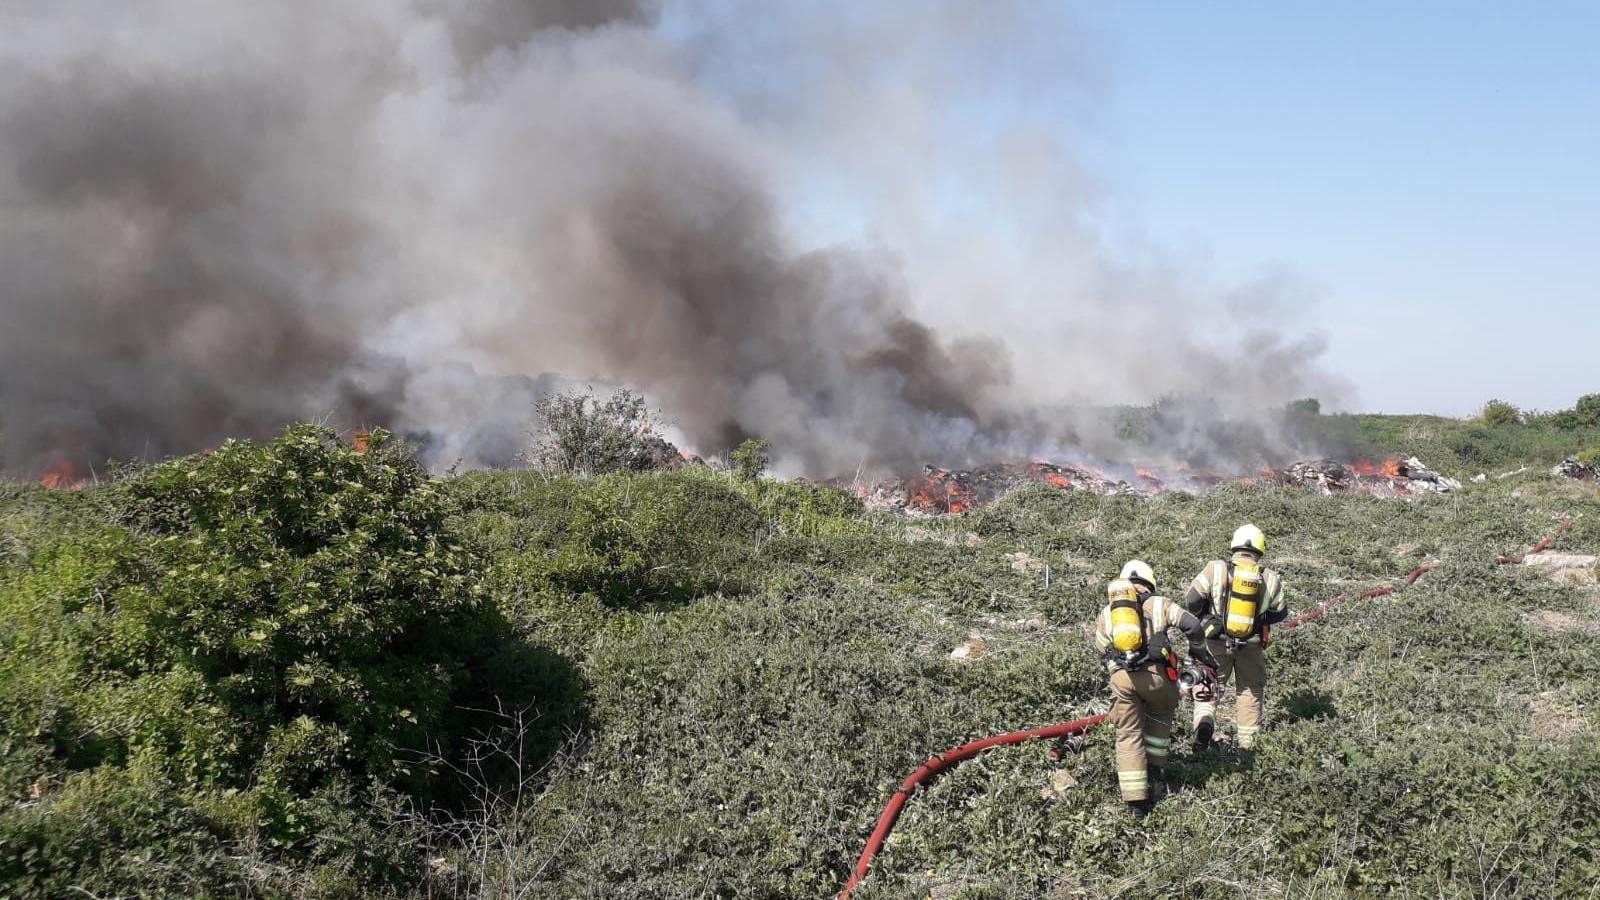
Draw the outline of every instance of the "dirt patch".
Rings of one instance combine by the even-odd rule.
[[[1326,569],[1331,566],[1331,562],[1326,558],[1308,555],[1277,555],[1272,558],[1272,563],[1280,568],[1298,568],[1316,571]]]
[[[900,538],[908,542],[931,541],[952,546],[979,547],[986,540],[975,532],[954,532],[917,526],[903,528],[899,533]]]
[[[1600,622],[1552,610],[1535,610],[1524,615],[1524,622],[1547,631],[1560,632],[1573,632],[1587,634],[1600,634]]]
[[[1545,691],[1534,697],[1530,704],[1529,731],[1537,737],[1553,740],[1564,740],[1573,738],[1587,729],[1588,724],[1579,711],[1561,702],[1557,691]]]
[[[1047,565],[1046,561],[1024,551],[1017,551],[1007,555],[1010,560],[1011,568],[1019,572],[1041,572],[1045,570]]]

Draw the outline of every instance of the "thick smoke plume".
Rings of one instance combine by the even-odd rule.
[[[1203,327],[1218,305],[1160,266],[1111,263],[1087,230],[1070,153],[1019,128],[977,155],[954,159],[924,129],[901,127],[939,105],[951,82],[926,59],[1005,58],[1005,41],[1032,30],[1024,5],[932,4],[904,8],[898,21],[802,18],[713,6],[577,0],[367,0],[249,4],[0,0],[0,425],[8,469],[35,473],[56,464],[186,453],[306,418],[386,426],[418,438],[435,464],[509,462],[536,396],[568,379],[632,384],[669,411],[693,449],[714,453],[751,434],[771,438],[786,469],[815,473],[1061,451],[1114,452],[1114,440],[1077,407],[1229,385],[1265,404],[1327,389],[1312,343],[1282,337],[1242,312],[1227,330]],[[860,153],[847,179],[873,233],[846,246],[798,238],[792,209],[807,166]],[[1016,210],[1016,234],[968,235],[919,196],[957,164],[990,181],[992,207]],[[1206,440],[1175,443],[1190,458],[1216,452]],[[748,77],[757,58],[770,77]]]

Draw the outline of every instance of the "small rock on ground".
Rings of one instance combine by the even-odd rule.
[[[1584,585],[1596,583],[1596,566],[1600,559],[1593,555],[1554,553],[1527,554],[1522,561],[1523,566],[1538,569],[1564,585]]]
[[[1058,800],[1065,799],[1069,790],[1078,784],[1078,779],[1072,774],[1065,770],[1057,770],[1050,776],[1048,786],[1041,791],[1041,798],[1048,800]]]
[[[1588,634],[1600,634],[1600,622],[1552,610],[1536,610],[1526,614],[1523,619],[1530,624],[1549,631],[1562,632],[1576,632]]]
[[[974,637],[954,648],[949,657],[955,661],[969,662],[985,656],[988,651],[986,643],[981,637]]]
[[[1043,571],[1046,566],[1046,561],[1038,558],[1024,551],[1018,551],[1007,555],[1011,561],[1011,566],[1013,570],[1021,572],[1036,572]]]

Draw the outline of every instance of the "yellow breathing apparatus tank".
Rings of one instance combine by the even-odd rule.
[[[1239,640],[1247,639],[1255,633],[1257,617],[1261,601],[1265,594],[1265,575],[1256,563],[1237,562],[1232,565],[1228,591],[1225,630],[1228,635]]]
[[[1109,618],[1112,646],[1120,653],[1136,652],[1144,648],[1145,638],[1141,606],[1137,591],[1133,584],[1126,580],[1118,579],[1108,584]]]

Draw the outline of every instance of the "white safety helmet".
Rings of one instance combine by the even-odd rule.
[[[1134,559],[1128,562],[1122,567],[1119,578],[1138,584],[1142,584],[1151,590],[1155,590],[1154,576],[1152,567],[1141,560]]]
[[[1233,534],[1230,544],[1230,549],[1237,551],[1243,550],[1252,551],[1259,555],[1265,553],[1266,547],[1266,542],[1264,534],[1258,527],[1252,524],[1246,524],[1239,527]]]

